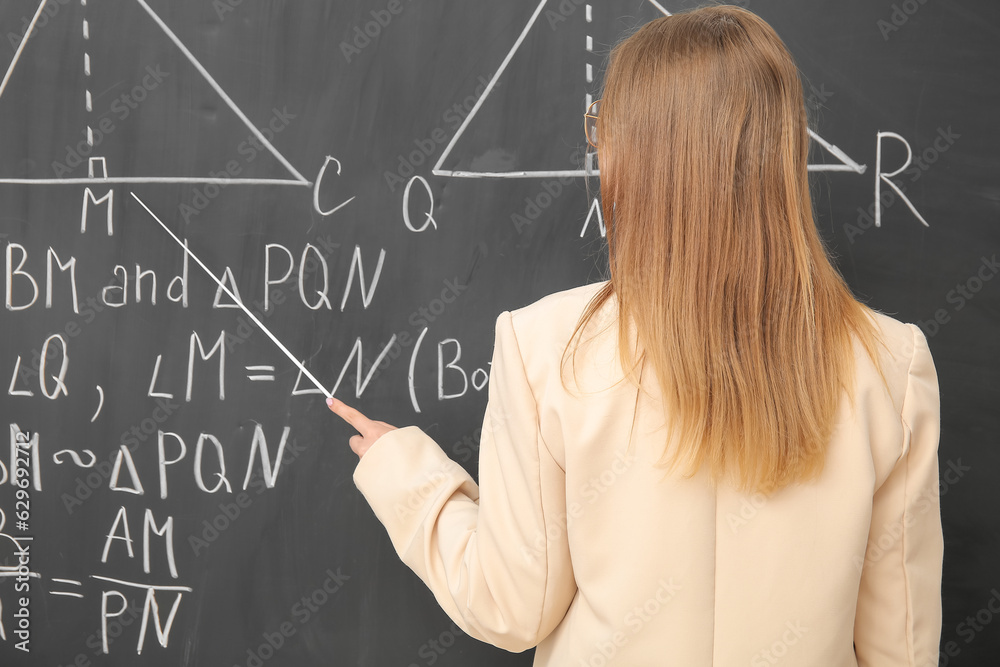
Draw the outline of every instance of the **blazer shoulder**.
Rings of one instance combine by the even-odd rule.
[[[915,344],[918,339],[923,337],[922,331],[914,324],[908,323],[881,312],[869,309],[869,313],[881,333],[887,349],[882,352],[887,353],[896,364],[902,366],[905,371],[912,359],[915,349]]]
[[[558,394],[562,391],[559,379],[566,368],[563,364],[564,357],[581,317],[594,297],[609,284],[607,280],[552,293],[528,305],[509,312],[511,331],[516,341],[529,382],[539,397],[550,395],[548,390],[559,386]],[[589,366],[597,365],[602,371],[600,381],[608,373],[614,374],[619,367],[617,359],[617,303],[613,294],[596,313],[577,339],[578,347],[586,352],[581,355],[581,360],[590,358],[591,364],[579,364],[581,382],[585,383]]]
[[[900,320],[878,311],[869,310],[869,314],[880,332],[884,346],[878,349],[883,372],[887,383],[893,407],[896,413],[900,413],[912,372],[914,363],[919,361],[920,351],[924,348],[928,354],[929,349],[925,335],[917,325]],[[858,375],[864,374],[872,382],[881,383],[881,379],[864,350],[857,342],[856,357],[862,365]]]
[[[559,330],[569,324],[571,332],[591,300],[607,285],[609,281],[601,281],[551,293],[526,306],[511,311],[511,319],[517,334],[533,336],[539,334],[552,333],[554,328]]]

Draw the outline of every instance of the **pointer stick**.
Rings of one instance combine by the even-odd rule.
[[[328,391],[310,372],[271,332],[259,319],[244,306],[241,300],[237,298],[215,274],[171,231],[149,208],[135,193],[131,192],[132,196],[153,218],[218,285],[281,350],[317,388],[321,391],[323,395],[329,398],[333,396],[332,392]]]

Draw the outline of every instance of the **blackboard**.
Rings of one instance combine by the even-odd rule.
[[[607,51],[620,35],[661,14],[694,6],[686,0],[587,3],[583,0],[460,2],[453,0],[308,0],[3,0],[0,11],[0,220],[6,304],[0,311],[0,418],[11,447],[1,447],[0,628],[0,663],[20,665],[529,665],[532,654],[513,655],[469,639],[454,627],[422,583],[402,563],[350,478],[356,461],[346,442],[352,431],[327,411],[317,384],[381,421],[422,427],[474,475],[495,317],[549,293],[605,278],[597,178],[587,179],[581,116],[589,96],[598,95]],[[801,67],[814,133],[812,161],[818,224],[851,288],[871,306],[924,328],[937,364],[942,396],[941,485],[946,547],[941,665],[983,665],[1000,653],[996,438],[1000,425],[998,212],[1000,6],[990,0],[753,2],[742,3],[774,25]],[[31,594],[19,593],[21,559]]]

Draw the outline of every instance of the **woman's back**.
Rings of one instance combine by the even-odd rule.
[[[725,482],[714,486],[704,472],[687,479],[654,465],[663,451],[664,426],[657,384],[642,380],[643,392],[621,378],[613,300],[602,307],[584,332],[575,381],[566,390],[558,378],[559,353],[599,284],[559,292],[498,318],[487,411],[483,425],[478,483],[417,426],[388,431],[373,444],[355,469],[354,480],[388,531],[399,557],[426,583],[443,609],[468,635],[514,652],[537,646],[535,666],[620,665],[632,667],[771,665],[781,662],[798,667],[935,665],[941,629],[941,573],[943,546],[938,489],[939,400],[935,368],[919,328],[876,313],[889,350],[882,361],[889,391],[861,346],[857,346],[856,401],[842,400],[820,478],[789,485],[767,498],[737,493]]]
[[[608,303],[592,321],[577,361],[577,383],[568,393],[559,382],[557,349],[564,346],[585,306],[601,283],[557,293],[511,314],[526,374],[538,407],[540,437],[557,466],[565,472],[565,515],[548,524],[548,545],[534,554],[542,558],[565,542],[578,589],[561,624],[538,648],[536,665],[605,665],[604,658],[630,665],[770,665],[778,663],[821,666],[935,664],[941,624],[940,583],[943,547],[937,491],[937,383],[926,342],[918,329],[883,315],[876,315],[891,354],[882,361],[889,392],[863,350],[858,347],[856,404],[842,402],[823,472],[817,481],[788,487],[769,497],[737,493],[725,484],[714,490],[703,472],[688,480],[654,466],[664,449],[663,412],[657,383],[643,380],[643,392],[623,380],[618,358],[614,303]],[[902,524],[904,505],[911,515]]]

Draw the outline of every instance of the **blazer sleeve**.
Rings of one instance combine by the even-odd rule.
[[[385,433],[372,445],[355,469],[354,481],[386,529],[399,558],[423,580],[448,616],[468,635],[515,653],[535,646],[551,632],[563,618],[576,591],[566,536],[565,475],[541,440],[535,399],[524,369],[510,312],[498,316],[487,403],[481,435],[478,484],[416,425]]]
[[[938,450],[940,429],[940,402],[936,371],[926,339],[918,327],[908,323],[913,337],[913,350],[901,412],[903,436],[901,455],[883,484],[874,494],[871,526],[866,556],[863,564],[854,632],[855,646],[859,667],[907,666],[937,664],[942,625],[941,583],[944,547],[940,509]]]

